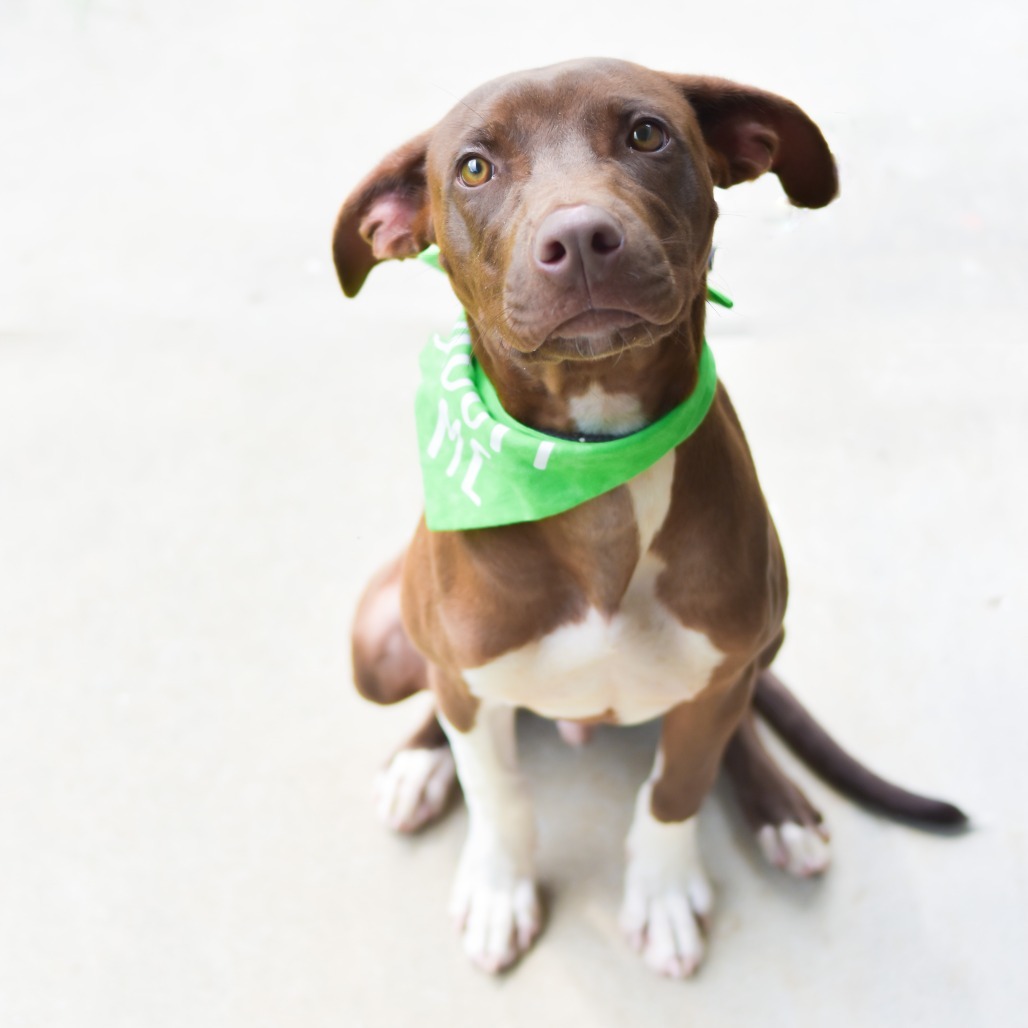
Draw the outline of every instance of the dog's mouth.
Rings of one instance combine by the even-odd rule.
[[[591,360],[607,356],[622,350],[655,342],[660,329],[635,311],[616,308],[590,308],[563,321],[550,331],[535,352],[540,358],[554,360]]]
[[[551,331],[549,339],[589,339],[609,336],[613,332],[635,325],[641,324],[644,320],[637,314],[628,310],[616,309],[588,309],[564,321]]]
[[[531,295],[532,302],[524,295],[508,295],[502,332],[505,342],[529,361],[592,360],[660,342],[680,317],[683,303],[680,291],[665,277],[649,276],[636,282],[632,293],[611,284],[590,294],[583,290],[568,291],[557,296]]]

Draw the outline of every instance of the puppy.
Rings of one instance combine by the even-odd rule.
[[[905,816],[946,823],[964,817],[954,808],[890,788],[837,750],[768,670],[782,641],[787,585],[782,554],[740,425],[704,340],[708,264],[717,209],[713,191],[773,173],[794,205],[821,208],[838,193],[834,160],[817,125],[788,99],[720,79],[668,74],[613,60],[586,60],[504,77],[473,91],[434,127],[387,156],[346,200],[335,227],[334,256],[343,291],[353,297],[376,262],[417,255],[432,244],[466,315],[452,335],[427,347],[417,408],[427,511],[405,553],[375,576],[359,605],[353,640],[355,680],[364,696],[387,703],[430,689],[437,713],[392,760],[380,784],[383,815],[396,829],[412,830],[440,813],[457,771],[470,816],[452,908],[470,959],[489,972],[507,968],[533,943],[541,924],[533,867],[533,817],[515,753],[514,714],[520,706],[559,722],[566,738],[583,742],[593,725],[662,721],[653,771],[639,793],[631,828],[621,922],[628,939],[658,973],[684,978],[700,965],[713,896],[696,845],[696,812],[723,764],[768,859],[796,875],[818,874],[829,862],[828,836],[820,815],[772,761],[753,727],[755,704],[826,772],[858,796]]]

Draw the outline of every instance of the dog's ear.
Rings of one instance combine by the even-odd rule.
[[[710,166],[715,185],[725,187],[756,178],[768,171],[775,172],[793,205],[813,208],[824,207],[838,194],[838,179],[834,160],[820,129],[797,105],[777,95],[722,79],[697,76],[671,76],[693,106],[710,154]]]
[[[434,241],[429,208],[426,168],[426,154],[431,132],[426,132],[405,144],[390,154],[356,187],[343,204],[336,222],[333,238],[333,254],[337,273],[345,295],[351,298],[358,293],[372,267],[384,259],[413,257]]]

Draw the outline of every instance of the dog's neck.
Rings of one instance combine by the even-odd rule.
[[[696,385],[706,309],[706,284],[671,330],[650,345],[633,347],[601,358],[552,362],[516,360],[507,355],[517,353],[499,341],[487,338],[469,311],[468,322],[475,356],[493,386],[505,411],[523,425],[557,436],[592,439],[626,436],[658,420],[686,400]]]

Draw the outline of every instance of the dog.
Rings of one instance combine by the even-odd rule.
[[[715,78],[661,73],[620,60],[582,60],[499,78],[472,92],[431,129],[386,156],[345,201],[336,223],[332,249],[342,289],[352,298],[378,261],[415,256],[433,246],[467,317],[451,337],[430,344],[421,444],[427,511],[405,552],[375,575],[358,605],[352,640],[355,683],[364,697],[387,704],[429,689],[434,714],[393,757],[378,783],[381,815],[395,829],[411,832],[440,814],[457,776],[467,804],[470,826],[453,891],[452,910],[471,961],[491,973],[508,968],[530,947],[542,926],[533,868],[533,817],[516,758],[514,711],[524,707],[555,721],[568,742],[582,743],[597,724],[630,725],[661,718],[660,742],[652,773],[639,792],[628,840],[621,928],[649,966],[664,976],[687,977],[701,964],[713,898],[696,841],[696,813],[723,766],[764,854],[793,875],[818,875],[829,863],[829,837],[821,815],[777,766],[756,732],[759,712],[820,772],[857,798],[898,816],[933,824],[961,824],[958,808],[902,791],[871,774],[834,744],[769,669],[782,641],[788,583],[782,553],[742,430],[704,341],[708,262],[717,212],[714,191],[774,173],[792,204],[820,209],[838,195],[835,161],[819,128],[796,104],[766,91]],[[660,436],[657,447],[613,479],[607,465]]]

